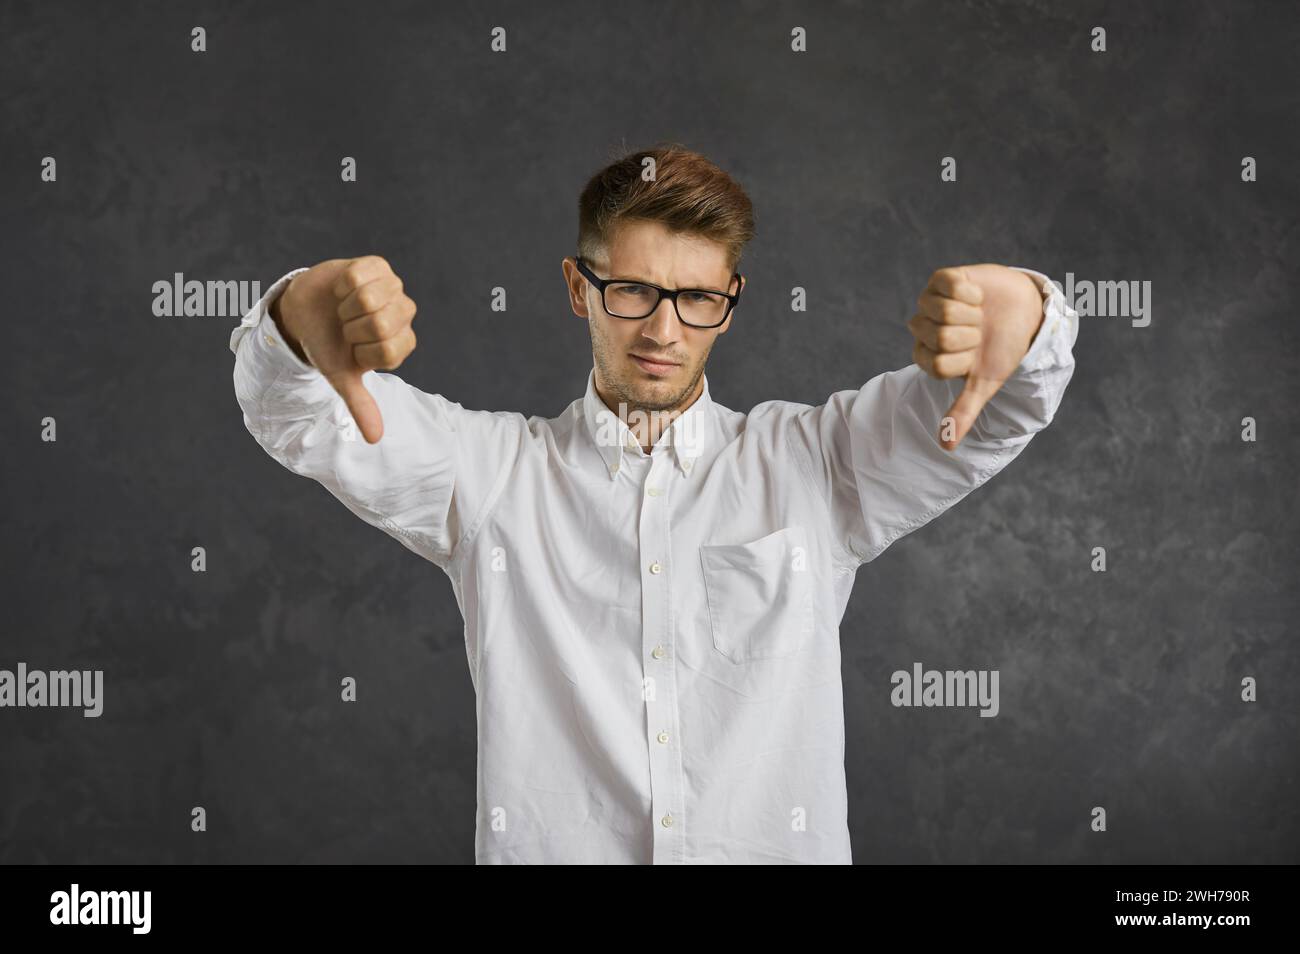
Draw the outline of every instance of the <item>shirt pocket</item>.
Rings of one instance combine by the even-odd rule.
[[[789,656],[804,650],[815,625],[805,529],[793,524],[746,544],[702,545],[700,551],[714,649],[735,663]]]

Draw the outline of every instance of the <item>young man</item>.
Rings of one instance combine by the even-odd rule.
[[[579,256],[562,260],[572,310],[588,322],[595,363],[584,394],[555,419],[471,410],[375,370],[396,368],[414,347],[414,304],[382,257],[330,260],[279,279],[231,336],[236,392],[250,433],[283,466],[319,482],[355,513],[444,570],[461,608],[478,721],[477,860],[481,863],[849,863],[839,628],[857,568],[967,494],[1009,463],[1052,418],[1072,373],[1077,317],[1042,274],[985,263],[934,272],[911,320],[915,364],[834,394],[820,407],[769,400],[745,415],[713,402],[703,368],[714,342],[731,326],[745,281],[735,270],[753,228],[751,204],[737,183],[701,155],[671,146],[632,154],[595,175],[580,197]]]

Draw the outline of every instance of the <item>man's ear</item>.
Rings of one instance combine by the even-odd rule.
[[[739,306],[738,302],[722,325],[718,329],[718,335],[724,334],[729,329],[732,318]],[[737,290],[737,295],[744,289],[747,279],[742,274],[740,277],[740,284]]]
[[[587,306],[586,293],[587,282],[583,275],[577,270],[576,261],[573,257],[565,257],[562,261],[562,270],[569,295],[571,308],[576,316],[585,319],[589,318],[589,310]]]

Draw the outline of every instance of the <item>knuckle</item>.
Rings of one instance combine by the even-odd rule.
[[[344,289],[346,294],[350,294],[362,286],[362,277],[360,272],[354,264],[349,266],[344,271],[341,277],[341,285]]]
[[[936,358],[935,363],[936,369],[942,377],[953,377],[958,373],[958,369],[960,365],[960,360],[956,356],[946,355],[941,355]]]
[[[377,269],[380,270],[387,268],[387,262],[381,257],[377,255],[370,254],[359,256],[350,266],[363,274]]]
[[[963,333],[960,328],[952,326],[946,326],[939,329],[937,333],[937,343],[941,349],[950,351],[955,350],[961,350],[963,339]]]
[[[377,310],[382,304],[382,296],[372,286],[368,285],[356,292],[358,305],[366,312],[372,312]]]

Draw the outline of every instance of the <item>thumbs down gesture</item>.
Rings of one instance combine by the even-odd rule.
[[[906,322],[914,338],[913,361],[935,379],[964,378],[963,388],[940,423],[938,441],[946,450],[954,450],[973,426],[982,409],[1024,359],[1043,319],[1044,301],[1035,281],[1023,272],[993,263],[939,269],[934,272],[917,302],[917,313]]]
[[[417,306],[404,292],[402,282],[385,259],[373,256],[325,261],[295,276],[269,309],[283,337],[299,357],[319,370],[345,403],[364,439],[373,444],[382,439],[383,423],[379,407],[361,380],[366,370],[396,369],[415,348],[416,341],[412,326]]]

